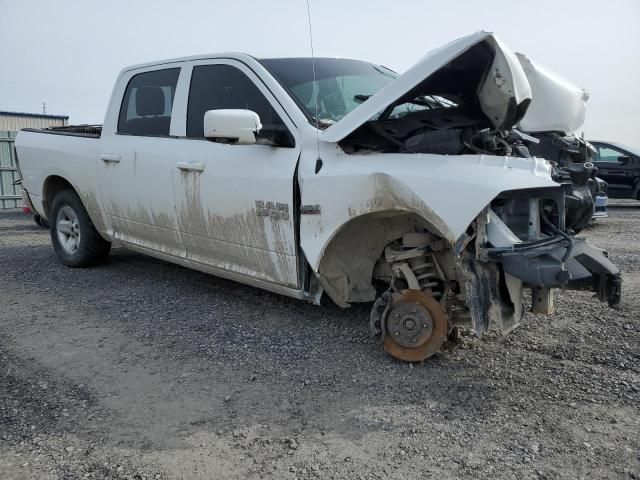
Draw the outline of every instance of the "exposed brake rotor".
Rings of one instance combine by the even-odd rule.
[[[385,309],[381,324],[384,349],[394,357],[401,360],[414,362],[424,360],[440,350],[447,337],[447,319],[445,311],[441,304],[432,297],[419,290],[408,289],[390,296],[388,308]]]

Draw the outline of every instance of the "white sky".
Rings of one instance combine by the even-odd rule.
[[[310,55],[305,0],[234,1],[158,0],[66,0],[62,1],[0,0],[0,110],[42,112],[42,102],[46,102],[48,113],[68,114],[72,123],[101,123],[114,80],[123,66],[165,58],[211,52],[242,51],[261,57]],[[383,64],[399,72],[404,71],[428,51],[454,39],[481,30],[494,31],[512,50],[522,52],[559,73],[590,92],[585,133],[587,138],[615,140],[640,146],[640,0],[524,1],[484,0],[480,1],[374,0],[310,0],[315,51],[317,56],[337,56],[363,59]]]

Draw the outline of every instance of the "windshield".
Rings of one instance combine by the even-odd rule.
[[[312,58],[261,59],[261,62],[285,88],[310,119],[317,118],[318,122],[326,126],[339,120],[365,101],[372,95],[396,78],[396,74],[390,70],[364,61],[326,58],[316,58],[314,66]],[[314,83],[314,68],[316,81]]]
[[[315,58],[315,64],[311,58],[282,58],[259,60],[284,87],[312,122],[321,128],[325,128],[341,119],[395,79],[398,74],[384,67],[358,60],[327,58]],[[398,118],[418,110],[455,106],[454,102],[435,96],[422,96],[411,101],[393,107],[391,111],[385,114],[385,118]]]

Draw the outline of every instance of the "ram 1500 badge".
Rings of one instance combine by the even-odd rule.
[[[521,55],[512,53],[495,35],[481,31],[432,51],[401,76],[379,65],[355,60],[320,58],[257,59],[243,54],[223,54],[183,58],[129,67],[119,75],[103,125],[20,132],[16,142],[25,197],[34,211],[51,222],[51,237],[57,257],[68,266],[88,266],[106,259],[111,243],[278,293],[318,303],[324,293],[343,308],[354,302],[373,302],[369,326],[390,354],[406,361],[421,361],[441,349],[458,324],[470,322],[479,336],[493,323],[508,332],[523,318],[523,290],[532,290],[532,311],[552,313],[554,288],[589,290],[613,306],[620,302],[621,276],[604,252],[575,235],[593,215],[594,166],[585,159],[561,163],[532,155],[545,135],[571,136],[584,120],[585,92]]]

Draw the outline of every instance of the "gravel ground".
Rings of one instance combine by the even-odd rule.
[[[392,360],[368,336],[368,305],[344,310],[331,306],[316,307],[120,250],[114,250],[108,263],[98,268],[73,270],[56,263],[47,233],[20,213],[0,213],[0,479],[248,479],[509,478],[640,478],[640,209],[612,209],[610,218],[599,221],[585,232],[595,244],[605,245],[625,276],[622,308],[611,310],[584,293],[560,292],[555,317],[527,314],[523,326],[507,337],[490,333],[481,340],[463,334],[460,344],[422,364],[411,365]]]

